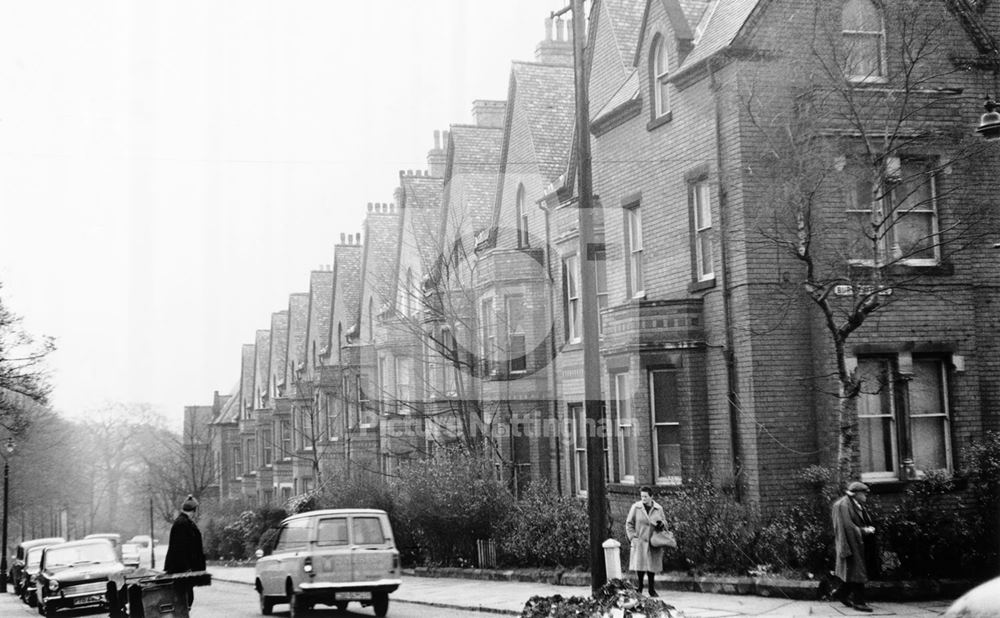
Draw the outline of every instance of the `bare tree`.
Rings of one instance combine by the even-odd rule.
[[[858,473],[859,397],[884,386],[849,362],[847,343],[873,316],[890,313],[896,303],[918,294],[946,296],[936,272],[949,267],[959,254],[977,245],[990,230],[988,212],[962,182],[938,182],[947,174],[975,176],[974,165],[983,146],[973,141],[967,119],[953,117],[960,90],[952,87],[965,68],[948,61],[956,23],[940,3],[893,0],[882,3],[887,41],[875,32],[867,39],[845,35],[842,19],[872,20],[878,17],[840,15],[840,4],[816,3],[811,28],[785,58],[760,57],[762,67],[743,85],[742,106],[754,129],[761,157],[746,170],[763,192],[762,208],[754,214],[751,250],[772,253],[778,263],[776,287],[786,292],[788,304],[804,300],[818,310],[832,349],[837,387],[837,466],[841,481]]]
[[[30,411],[45,404],[50,390],[44,360],[55,348],[54,340],[50,337],[37,338],[22,327],[21,318],[11,311],[0,297],[0,425],[12,434],[17,434],[25,429],[30,420]]]

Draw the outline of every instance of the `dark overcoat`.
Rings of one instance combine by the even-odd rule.
[[[629,571],[660,573],[663,569],[663,548],[650,546],[649,540],[655,530],[656,521],[666,523],[663,507],[654,501],[648,515],[641,501],[637,501],[631,507],[626,520],[626,532],[630,542]]]
[[[864,509],[850,496],[845,495],[834,502],[831,512],[835,540],[836,562],[835,574],[845,582],[864,583],[868,582],[868,570],[866,564],[866,538],[861,528],[871,525],[871,521]]]
[[[164,564],[164,572],[169,573],[179,573],[191,571],[204,571],[206,566],[201,534],[195,522],[182,511],[174,521],[170,531],[168,548]]]

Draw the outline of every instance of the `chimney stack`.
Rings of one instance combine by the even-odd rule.
[[[536,46],[535,55],[535,60],[540,63],[567,66],[572,66],[573,62],[572,27],[572,19],[565,19],[559,18],[545,18],[545,38]],[[553,24],[555,28],[555,36],[553,36]]]
[[[502,128],[505,119],[506,105],[506,101],[486,100],[474,100],[472,112],[474,124],[480,127],[489,127]]]
[[[447,159],[445,149],[447,144],[442,145],[441,138],[442,132],[438,130],[433,131],[434,141],[434,147],[427,153],[427,164],[430,176],[443,178]],[[446,140],[447,140],[447,132],[443,132]]]

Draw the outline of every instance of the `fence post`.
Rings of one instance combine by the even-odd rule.
[[[615,579],[621,579],[622,577],[620,554],[620,542],[612,538],[610,538],[603,542],[605,570],[606,574],[608,580]]]

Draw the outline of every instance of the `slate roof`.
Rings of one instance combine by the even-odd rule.
[[[329,345],[334,287],[334,273],[331,269],[323,271],[312,271],[310,275],[310,290],[309,313],[307,328],[308,335],[306,345],[306,365],[310,371],[315,371],[317,364],[322,364],[322,360],[319,355],[326,352]],[[313,353],[314,348],[316,353],[315,359]]]
[[[408,266],[421,275],[431,267],[440,249],[437,231],[441,220],[441,210],[443,186],[443,179],[426,176],[403,175],[401,179],[402,197],[402,236],[400,244],[399,270],[401,274]]]
[[[268,382],[271,396],[275,396],[277,392],[277,384],[272,384],[272,380],[279,381],[284,381],[287,355],[289,315],[287,309],[271,314],[270,358],[268,365],[270,374]]]
[[[331,324],[332,336],[336,333],[336,328],[332,323],[339,323],[342,327],[344,335],[359,324],[362,285],[361,270],[362,244],[338,244],[335,248],[334,261],[335,279],[334,302]],[[331,336],[331,344],[337,344]]]
[[[597,122],[605,115],[613,111],[624,104],[639,97],[640,92],[638,72],[634,67],[629,76],[619,89],[605,105],[593,115],[593,122]]]
[[[705,13],[706,9],[712,4],[712,0],[677,0],[680,5],[689,24],[693,30],[697,27]]]
[[[289,307],[288,312],[289,318],[287,356],[284,369],[281,373],[284,377],[287,390],[296,382],[295,369],[298,363],[305,360],[309,297],[309,293],[294,293],[289,296]]]
[[[713,8],[701,36],[696,43],[693,50],[685,59],[678,73],[708,58],[731,45],[756,7],[760,4],[762,0],[718,0],[718,5]]]
[[[395,205],[383,204],[380,211],[369,212],[365,220],[362,271],[362,303],[367,304],[370,300],[376,314],[383,310],[385,304],[394,302],[395,278],[397,268],[400,218]],[[365,315],[368,307],[360,306],[361,316]]]
[[[225,397],[225,401],[218,415],[212,422],[213,424],[234,423],[238,421],[239,414],[238,397],[240,383],[238,380],[231,390],[229,395]]]
[[[498,127],[487,127],[471,125],[451,125],[449,136],[448,160],[445,173],[445,191],[441,241],[449,244],[461,236],[474,233],[489,226],[496,197],[503,129]]]
[[[640,28],[645,4],[645,0],[603,0],[608,18],[617,44],[622,56],[623,64],[627,69],[631,67],[640,32]],[[704,3],[709,0],[685,0],[694,3],[700,2]]]
[[[256,333],[255,343],[256,351],[256,363],[254,377],[254,407],[256,408],[262,395],[268,394],[270,371],[270,348],[271,330],[258,330]]]
[[[545,183],[554,181],[567,169],[574,127],[575,100],[573,67],[523,62],[513,62],[512,67],[512,77],[517,104],[524,113],[533,142],[538,169]],[[513,163],[506,161],[508,168]]]

